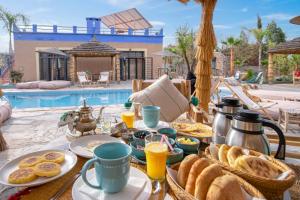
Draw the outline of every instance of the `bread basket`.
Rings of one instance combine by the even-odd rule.
[[[215,163],[220,165],[222,168],[244,179],[255,187],[268,199],[276,200],[278,199],[282,199],[283,197],[283,193],[293,185],[296,179],[296,175],[295,175],[294,171],[285,164],[269,156],[268,155],[268,159],[280,169],[283,171],[288,171],[288,170],[292,171],[286,179],[282,180],[271,179],[258,176],[233,168],[228,165],[224,164],[215,158],[211,155],[209,147],[208,146],[205,150],[205,156]],[[250,154],[253,155],[258,156],[262,155],[261,153],[254,151],[250,150]]]
[[[167,172],[166,179],[167,181],[174,194],[178,199],[191,200],[197,200],[197,199],[187,192],[173,180],[173,179]],[[224,175],[225,174],[229,174],[237,178],[238,181],[245,191],[252,196],[257,198],[264,199],[266,199],[265,198],[262,193],[253,186],[247,182],[243,179],[237,176],[226,170],[223,170]],[[172,166],[171,168],[175,170],[178,170],[180,164],[179,163],[177,164]]]

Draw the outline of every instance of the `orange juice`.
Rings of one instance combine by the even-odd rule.
[[[152,142],[147,144],[144,150],[146,155],[147,167],[147,173],[150,178],[156,180],[164,180],[165,178],[166,163],[168,152],[168,148],[166,144],[158,142]]]
[[[126,124],[127,128],[133,128],[134,120],[134,112],[123,112],[125,113],[121,113],[121,117],[122,121]]]

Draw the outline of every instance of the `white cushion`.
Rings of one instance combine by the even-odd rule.
[[[70,81],[56,80],[58,81],[53,81],[43,82],[39,83],[39,88],[42,89],[47,89],[52,90],[64,88],[68,87],[72,84],[71,83]]]
[[[142,104],[143,106],[148,105],[154,105],[160,107],[160,118],[162,121],[171,122],[178,118],[182,114],[188,111],[189,107],[189,101],[180,92],[173,84],[171,80],[169,79],[167,75],[164,75],[155,82],[145,89],[136,93],[132,94],[130,98],[133,102],[137,102]]]

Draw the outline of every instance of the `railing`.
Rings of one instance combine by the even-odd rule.
[[[15,26],[14,28],[14,32],[21,32],[26,33],[24,32],[33,33],[63,33],[84,34],[97,34],[118,35],[131,35],[152,36],[162,36],[163,34],[163,29],[150,29],[138,30],[126,29],[104,28],[99,28],[91,27],[91,28],[75,26],[62,26],[52,25],[54,26],[46,25],[38,25],[34,24],[32,25],[23,25]]]

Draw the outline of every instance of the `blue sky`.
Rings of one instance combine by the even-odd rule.
[[[129,8],[135,7],[156,27],[164,27],[165,37],[164,41],[165,45],[175,42],[174,35],[177,27],[183,24],[188,24],[195,29],[198,29],[201,13],[201,8],[199,4],[192,2],[186,5],[181,4],[175,0],[167,1],[169,0],[0,0],[0,4],[11,11],[24,13],[30,17],[30,23],[39,24],[55,24],[69,26],[74,25],[85,26],[85,17],[98,17]],[[289,19],[300,14],[300,0],[218,0],[213,22],[215,27],[215,31],[219,42],[229,36],[238,36],[242,27],[246,27],[250,28],[256,26],[256,17],[258,13],[262,18],[264,27],[272,20],[275,20],[280,27],[285,31],[288,39],[298,36],[300,36],[300,26],[289,24]],[[8,35],[2,30],[0,30],[0,52],[6,51],[8,46]]]

